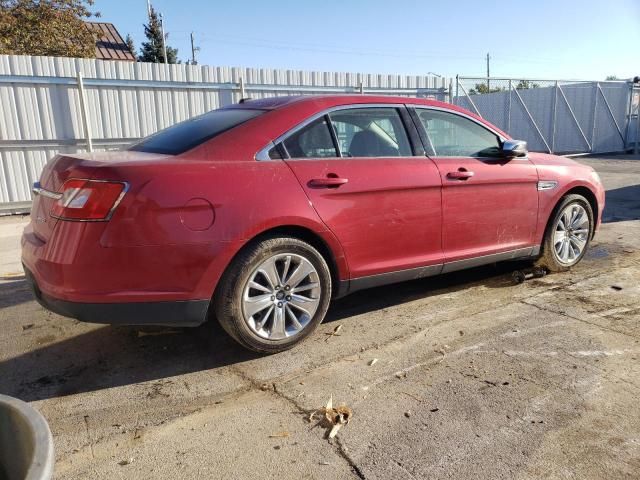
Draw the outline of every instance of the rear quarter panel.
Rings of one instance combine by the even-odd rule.
[[[119,172],[117,167],[101,169],[100,174],[106,178],[130,178],[131,189],[106,227],[100,239],[100,245],[107,249],[130,249],[136,247],[162,251],[181,258],[172,272],[184,284],[197,282],[192,298],[210,298],[222,273],[233,257],[250,239],[272,228],[292,225],[307,228],[320,236],[334,253],[340,278],[348,278],[348,270],[340,245],[318,217],[290,169],[283,161],[201,161],[176,158],[172,161],[152,166],[127,166],[126,172]]]

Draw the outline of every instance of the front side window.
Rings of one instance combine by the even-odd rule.
[[[358,108],[340,110],[330,113],[330,118],[336,133],[341,152],[343,157],[393,157],[412,156],[411,148],[406,131],[399,113],[396,108],[386,107]]]
[[[248,109],[238,109],[224,109],[214,110],[204,114],[176,124],[143,139],[128,149],[142,152],[177,155],[187,151],[224,132],[264,113],[266,110]]]
[[[329,127],[324,117],[322,117],[312,122],[294,133],[284,140],[284,145],[290,158],[329,158],[338,156],[333,141]]]
[[[494,157],[499,156],[500,148],[500,140],[497,135],[472,120],[455,114],[429,109],[416,109],[417,114],[432,144],[436,156],[443,157]]]

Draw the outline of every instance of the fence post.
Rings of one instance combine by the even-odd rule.
[[[459,89],[458,91],[459,85],[459,77],[460,76],[456,75],[456,91],[455,100],[456,102],[459,97]],[[456,104],[456,103],[452,101],[452,104]]]
[[[640,153],[640,102],[638,105],[638,111],[636,114],[636,130],[635,147],[632,152],[636,154]]]
[[[364,93],[363,88],[363,83],[361,80],[359,83],[359,93],[362,95]]]
[[[630,88],[629,91],[629,98],[626,115],[625,119],[626,119],[625,125],[624,140],[624,146],[625,152],[629,145],[629,139],[630,131],[632,127],[631,123],[632,117],[633,91],[633,83],[629,83]]]
[[[84,86],[82,72],[79,71],[77,74],[77,82],[79,94],[81,110],[81,113],[85,137],[86,139],[87,149],[89,152],[93,152],[92,135],[91,136],[90,123],[87,108]]]
[[[508,88],[509,92],[508,97],[508,110],[507,129],[507,133],[509,133],[511,129],[511,120],[512,98],[512,81],[513,80],[509,79],[508,84]]]
[[[590,153],[594,153],[595,147],[595,137],[597,121],[596,114],[597,114],[598,92],[599,86],[599,82],[595,82],[594,93],[593,115],[593,119],[591,137],[591,149]]]
[[[557,111],[558,89],[558,81],[555,81],[554,92],[554,96],[552,108],[552,129],[551,148],[551,152],[549,153],[554,153],[555,149],[556,126],[557,116]]]
[[[242,99],[246,98],[245,84],[244,81],[243,77],[240,77],[239,79],[240,91],[240,99]]]

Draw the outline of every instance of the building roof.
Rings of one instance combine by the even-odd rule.
[[[98,22],[85,22],[86,26],[93,32],[97,34],[96,47],[96,58],[103,60],[114,60],[135,61],[136,59],[134,55],[129,49],[126,43],[112,23]]]

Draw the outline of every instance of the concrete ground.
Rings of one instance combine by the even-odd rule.
[[[0,285],[0,392],[27,400],[48,418],[56,443],[56,478],[356,478],[381,479],[452,478],[640,478],[640,161],[617,157],[609,159],[579,159],[598,169],[608,190],[604,225],[583,262],[571,271],[513,285],[509,275],[516,265],[509,263],[361,292],[334,303],[326,321],[309,341],[289,352],[260,358],[239,348],[213,323],[196,329],[144,331],[79,323],[44,311],[33,300],[22,279],[9,278]],[[326,430],[308,421],[309,412],[324,405],[332,394],[334,405],[344,402],[353,409],[353,418],[332,443],[325,439]],[[0,219],[0,266],[5,274],[19,271],[18,235],[20,219]],[[340,325],[339,335],[329,335]]]

